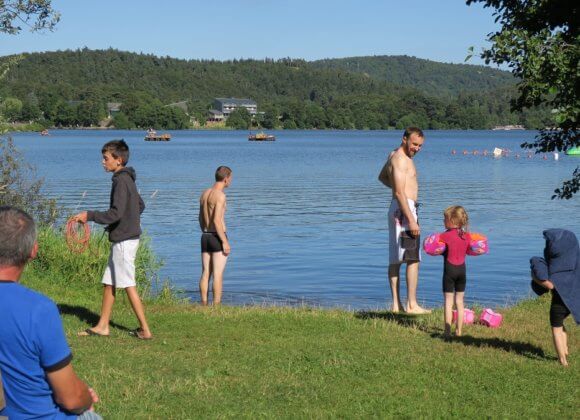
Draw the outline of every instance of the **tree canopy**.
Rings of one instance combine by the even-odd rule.
[[[456,97],[460,94],[488,91],[515,86],[516,79],[508,72],[481,65],[474,65],[443,63],[407,56],[366,56],[317,60],[310,63],[317,68],[338,69],[362,74],[380,80],[384,80],[393,84],[415,88],[420,91],[431,96]]]
[[[580,91],[580,41],[578,7],[578,2],[568,0],[467,0],[467,4],[482,3],[486,7],[495,9],[494,16],[501,27],[497,32],[489,34],[488,39],[492,46],[482,51],[481,56],[488,63],[494,63],[508,66],[513,74],[519,81],[517,85],[518,94],[512,102],[512,111],[519,111],[544,104],[552,109],[554,120],[553,127],[541,130],[535,141],[521,145],[539,152],[564,151],[580,145],[578,130],[580,107],[579,99]],[[564,182],[562,186],[556,189],[553,197],[568,199],[580,190],[580,167],[577,167],[570,180]]]
[[[16,34],[22,31],[22,25],[27,26],[31,31],[48,30],[52,30],[60,19],[60,14],[51,7],[52,0],[0,0],[0,32],[11,34]]]
[[[113,125],[120,127],[136,127],[179,128],[191,123],[176,111],[160,110],[161,106],[187,101],[187,113],[198,122],[204,120],[216,97],[250,98],[257,102],[259,113],[251,124],[269,128],[387,129],[401,127],[410,122],[428,129],[487,129],[499,125],[521,124],[529,128],[540,128],[550,124],[550,113],[545,109],[514,113],[510,111],[509,102],[515,93],[514,84],[502,85],[490,90],[485,83],[472,85],[473,89],[435,96],[421,90],[338,68],[324,68],[303,60],[185,60],[112,50],[81,50],[25,54],[17,64],[11,65],[4,84],[0,88],[0,97],[11,102],[4,107],[14,109],[15,98],[21,101],[27,117],[39,108],[41,113],[39,122],[48,126],[95,125],[106,112],[107,103],[122,103],[121,114],[114,116]],[[481,66],[455,66],[459,67],[461,75],[477,72]],[[416,69],[439,64],[433,62],[421,62],[416,66],[409,66],[409,75]],[[30,119],[12,112],[12,121],[26,121]],[[421,80],[423,73],[417,73],[416,79]],[[9,58],[0,58],[0,66]]]

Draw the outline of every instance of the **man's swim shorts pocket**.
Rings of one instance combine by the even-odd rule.
[[[404,250],[403,257],[403,261],[419,261],[420,259],[419,252],[420,254],[420,235],[412,236],[408,231],[402,231],[401,234],[401,246]]]
[[[412,235],[407,231],[402,231],[400,236],[401,240],[401,247],[407,250],[413,250],[417,248],[418,238]]]

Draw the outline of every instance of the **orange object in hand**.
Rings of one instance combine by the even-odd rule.
[[[69,250],[75,253],[83,253],[87,249],[89,245],[90,235],[90,228],[88,223],[82,223],[77,221],[73,219],[69,219],[67,223],[65,232],[66,242]]]

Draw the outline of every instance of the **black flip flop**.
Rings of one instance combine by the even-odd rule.
[[[109,337],[109,335],[101,334],[96,332],[89,328],[88,328],[83,331],[78,333],[77,335],[81,337]]]
[[[143,340],[149,340],[153,339],[153,336],[147,337],[143,336],[143,331],[141,328],[137,328],[137,329],[130,331],[129,334],[130,335],[138,339]]]

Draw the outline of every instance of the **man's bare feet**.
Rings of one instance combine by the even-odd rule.
[[[395,313],[398,313],[402,311],[402,304],[400,303],[396,304],[392,304],[391,311],[391,312]]]
[[[422,308],[421,306],[417,305],[411,307],[407,304],[406,309],[405,307],[405,312],[411,314],[427,314],[431,313],[431,310],[429,309]]]
[[[456,337],[460,337],[462,336],[462,332],[460,331],[456,331],[455,334]]]

